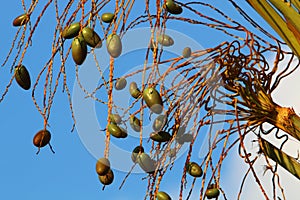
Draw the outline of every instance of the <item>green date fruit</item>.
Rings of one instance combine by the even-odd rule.
[[[180,144],[184,144],[186,142],[191,142],[193,139],[193,135],[191,134],[184,134],[179,137],[176,137],[176,141]]]
[[[116,34],[110,34],[107,38],[107,44],[106,42],[107,48],[107,50],[111,57],[116,58],[120,56],[122,51],[122,45],[120,37]]]
[[[167,116],[165,115],[159,115],[154,121],[152,127],[154,131],[161,131],[165,125],[167,121]]]
[[[164,46],[172,46],[174,44],[174,40],[169,36],[165,34],[161,34],[163,35],[159,35],[157,38],[158,43],[159,43]]]
[[[217,187],[213,184],[209,185],[205,193],[205,195],[208,199],[217,198],[219,196],[220,192],[218,188],[215,188]]]
[[[203,174],[202,168],[196,163],[194,162],[190,162],[187,167],[187,171],[191,176],[196,177],[201,177]]]
[[[169,13],[177,15],[182,13],[183,10],[182,7],[177,4],[172,0],[167,0],[166,5],[165,3],[164,7]]]
[[[133,130],[137,132],[140,132],[141,129],[140,125],[141,127],[141,122],[140,121],[137,117],[133,116],[130,116],[130,125]]]
[[[31,85],[31,81],[30,76],[28,71],[24,65],[19,65],[15,67],[15,79],[19,86],[23,88],[25,90],[26,90],[30,89]]]
[[[110,114],[109,116],[111,123],[119,124],[123,121],[122,120],[119,114]]]
[[[189,58],[191,55],[191,48],[190,47],[186,47],[183,49],[182,56],[185,58]]]
[[[107,174],[110,169],[110,161],[106,158],[102,158],[98,159],[98,160],[96,164],[96,170],[97,174],[101,176]]]
[[[84,39],[84,38],[79,36],[73,39],[71,47],[72,47],[72,56],[74,61],[77,65],[81,65],[85,61],[87,54],[87,45]]]
[[[102,46],[102,42],[100,37],[95,31],[88,27],[84,27],[81,32],[81,34],[87,44],[88,45],[93,48],[100,48]]]
[[[115,15],[113,14],[115,13],[103,13],[101,17],[101,20],[106,23],[111,23],[113,20]]]
[[[70,39],[75,37],[78,36],[79,32],[80,32],[81,26],[79,22],[76,22],[66,27],[65,28],[62,33],[62,37],[66,39]]]
[[[106,174],[101,176],[99,175],[98,177],[100,181],[103,185],[109,185],[113,182],[114,178],[114,174],[112,170],[110,168]]]
[[[151,158],[148,154],[144,153],[142,153],[138,156],[137,157],[137,162],[142,169],[146,172],[149,173],[153,173],[155,171],[156,167],[156,162],[152,159]]]
[[[171,200],[171,198],[166,192],[160,191],[159,191],[156,196],[157,198],[157,200]]]
[[[150,134],[150,138],[155,141],[158,142],[165,142],[169,141],[172,137],[168,132],[162,131],[158,131],[160,132],[154,132]]]
[[[135,147],[131,155],[131,158],[134,163],[137,162],[137,156],[140,154],[138,153],[143,153],[144,152],[144,148],[142,146],[138,146],[136,147]]]
[[[143,98],[147,105],[153,113],[160,114],[162,112],[163,108],[163,104],[162,99],[160,95],[156,89],[152,87],[148,87],[150,88],[146,88],[143,92]]]
[[[126,130],[121,127],[118,126],[118,125],[111,123],[108,126],[108,132],[113,136],[117,138],[126,138],[127,136],[128,135]]]
[[[141,94],[140,90],[137,88],[137,86],[136,82],[131,82],[130,84],[129,91],[132,97],[136,98],[135,99],[139,98],[139,97]]]
[[[123,77],[119,78],[116,80],[116,81],[114,86],[116,90],[121,90],[125,88],[127,84],[127,82],[125,78]]]

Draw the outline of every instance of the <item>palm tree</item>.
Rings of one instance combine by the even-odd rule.
[[[182,172],[179,199],[183,198],[188,176],[194,177],[187,198],[192,194],[196,180],[201,180],[200,199],[209,198],[218,198],[220,192],[226,200],[226,193],[220,184],[222,164],[229,152],[237,146],[241,157],[250,168],[242,179],[239,197],[246,177],[251,173],[265,198],[270,199],[254,167],[259,157],[264,154],[267,168],[273,173],[273,189],[280,188],[285,199],[277,171],[278,164],[299,179],[300,175],[300,166],[298,161],[281,150],[288,138],[287,134],[281,137],[277,134],[280,129],[299,141],[300,137],[300,118],[293,109],[280,106],[272,98],[272,93],[284,78],[293,73],[300,66],[293,61],[300,59],[300,36],[299,15],[300,5],[299,1],[253,0],[246,0],[266,21],[278,34],[284,42],[269,33],[252,19],[235,1],[228,0],[249,23],[245,25],[231,18],[211,3],[204,3],[199,1],[183,3],[174,0],[136,2],[131,0],[123,1],[70,1],[64,5],[56,1],[50,0],[40,7],[40,1],[32,1],[28,9],[13,21],[14,26],[19,27],[3,65],[11,67],[12,76],[0,100],[3,100],[14,80],[25,90],[32,90],[32,100],[44,121],[43,128],[35,137],[34,144],[39,149],[49,144],[51,136],[48,128],[51,111],[59,85],[61,83],[68,97],[74,125],[72,131],[76,125],[76,119],[71,98],[70,86],[67,80],[66,64],[73,63],[78,85],[85,95],[107,109],[107,122],[105,129],[105,145],[103,158],[98,159],[96,169],[100,182],[105,186],[113,183],[113,166],[109,163],[111,138],[126,138],[129,132],[133,130],[138,133],[138,143],[132,147],[132,169],[137,165],[148,174],[148,185],[146,197],[163,200],[171,197],[165,192],[159,190],[164,177],[174,165],[182,165]],[[51,54],[31,87],[30,67],[23,63],[36,31],[50,5],[54,6],[56,23],[54,29]],[[176,41],[167,29],[175,23],[193,27],[201,26],[216,32],[229,39],[214,46],[203,49],[191,49],[188,45],[183,50],[182,55],[168,56],[164,54]],[[116,64],[124,49],[125,39],[129,32],[140,27],[149,27],[149,36],[147,45],[144,50],[144,64],[134,71],[129,71],[118,77],[119,70]],[[80,77],[79,66],[84,65],[88,54],[92,55],[99,74],[100,84],[91,90],[85,87]],[[140,80],[139,84],[131,81],[127,97],[131,98],[129,105],[119,105],[114,92],[125,88],[129,79]],[[108,74],[103,70],[97,55],[97,48],[106,48],[109,55]],[[203,130],[207,130],[205,155],[201,162],[194,160],[195,150],[200,149],[199,141],[204,139]],[[274,134],[277,139],[286,139],[279,148],[264,139],[265,134]],[[250,152],[246,143],[247,137],[254,138],[259,147],[259,152]],[[145,125],[149,119],[154,128],[149,137],[151,145],[145,141]],[[186,158],[184,163],[177,162],[177,158],[186,146]],[[115,3],[114,11],[104,13],[104,8],[110,3]],[[54,64],[60,62],[59,71],[55,70]],[[270,54],[274,57],[272,64],[268,58]],[[256,27],[257,31],[250,31],[251,26]],[[283,68],[279,67],[283,62],[288,64]],[[123,182],[124,183],[132,171],[129,171]],[[276,163],[274,168],[268,159]],[[277,194],[273,192],[273,199],[277,199]],[[39,95],[43,96],[43,100],[37,100]],[[31,18],[33,13],[37,15],[36,19]],[[101,99],[98,94],[107,94]],[[146,145],[151,150],[146,152]],[[72,40],[71,46],[66,45]],[[107,45],[102,47],[104,40]],[[134,6],[139,4],[139,10]],[[272,125],[266,128],[265,124]]]

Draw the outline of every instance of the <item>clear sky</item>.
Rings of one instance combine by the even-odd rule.
[[[72,121],[66,94],[61,92],[63,88],[60,86],[55,99],[50,120],[50,130],[53,136],[51,142],[56,153],[52,154],[48,146],[42,149],[39,155],[35,154],[37,150],[32,143],[32,139],[36,132],[43,128],[43,121],[32,101],[31,92],[22,90],[14,81],[4,101],[0,102],[0,123],[1,127],[0,152],[1,159],[0,166],[0,199],[9,199],[16,200],[20,199],[29,200],[44,199],[42,200],[65,199],[79,200],[86,199],[92,200],[101,199],[124,200],[138,200],[143,199],[146,191],[147,181],[142,179],[146,175],[141,173],[131,175],[121,190],[118,189],[126,174],[122,168],[128,168],[128,164],[118,153],[118,149],[112,151],[117,159],[112,159],[112,164],[121,170],[115,170],[115,181],[103,191],[95,171],[96,159],[103,155],[104,143],[99,130],[106,122],[106,110],[103,106],[95,107],[87,101],[82,104],[76,95],[82,96],[73,85],[75,81],[74,71],[75,67],[70,58],[67,68],[69,85],[75,101],[75,113],[78,118],[78,126],[75,132],[71,133]],[[33,80],[35,80],[41,68],[49,57],[51,48],[50,38],[54,31],[53,12],[52,6],[45,16],[33,39],[33,44],[25,56],[24,63],[30,70]],[[174,54],[180,53],[181,42],[187,43],[194,47],[209,47],[227,39],[215,36],[213,32],[208,35],[206,27],[200,26],[186,28],[172,23],[169,31],[175,37],[183,37],[169,53]],[[9,49],[17,28],[12,26],[13,19],[23,12],[20,1],[7,1],[0,7],[1,41],[1,64]],[[237,159],[237,151],[232,151],[232,156],[225,160],[223,174],[225,178],[222,186],[227,193],[228,200],[235,199],[242,177],[240,173],[244,173],[246,168],[241,166],[242,159]],[[300,113],[300,85],[300,76],[298,72],[288,79],[276,90],[274,97],[280,105],[294,108],[296,113]],[[143,60],[139,60],[136,55],[141,53],[138,44],[132,44],[124,47],[124,51],[128,57],[115,61],[120,68],[116,75],[121,75],[131,70],[132,66],[137,67],[143,64]],[[174,168],[165,178],[160,188],[177,198],[178,194],[178,188],[181,176],[181,166]],[[283,171],[285,184],[291,184],[286,191],[290,200],[300,186],[299,181]],[[256,191],[258,187],[249,180],[243,200],[258,199],[263,199],[260,193]],[[10,65],[0,68],[0,90],[2,94],[11,76],[9,72]],[[80,75],[92,82],[98,79],[88,67],[92,58],[88,57],[86,62],[83,66]],[[238,17],[237,13],[231,5],[222,1],[210,1],[232,17]],[[137,138],[131,138],[129,147],[126,143],[121,144],[113,139],[113,144],[128,154],[133,148]],[[268,28],[268,27],[249,7],[242,3],[245,9],[250,12],[257,22]],[[138,37],[139,41],[143,41],[144,35],[137,31],[132,33],[132,37]],[[99,51],[99,55],[104,54],[102,62],[105,63],[106,49],[102,47]],[[196,189],[191,199],[197,199],[199,195]],[[267,182],[269,176],[265,175],[263,179]],[[178,161],[183,162],[185,158],[181,157]],[[94,124],[94,120],[100,121],[99,124]],[[263,166],[261,166],[261,178],[263,173]],[[109,11],[111,7],[107,7],[104,11]],[[41,100],[41,92],[37,97]],[[198,180],[196,187],[201,185]],[[120,102],[123,97],[119,94],[114,95],[120,95]],[[141,6],[134,9],[143,9]],[[38,16],[33,15],[33,20]],[[93,113],[87,113],[91,109]],[[56,63],[58,68],[60,63]]]

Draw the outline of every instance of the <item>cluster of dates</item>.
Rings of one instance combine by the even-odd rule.
[[[145,102],[150,111],[158,115],[153,122],[152,126],[153,132],[149,136],[153,141],[161,143],[165,142],[169,142],[173,136],[168,132],[163,130],[168,120],[166,115],[162,114],[163,108],[163,101],[161,96],[159,92],[153,87],[146,87],[142,92],[138,87],[136,82],[131,82],[129,86],[129,92],[132,97],[136,99],[142,98]],[[133,150],[131,155],[131,159],[134,163],[139,165],[142,170],[151,175],[159,168],[159,163],[148,154],[144,150],[143,146],[136,146]],[[126,138],[128,134],[124,128],[120,126],[122,123],[122,119],[120,115],[115,113],[109,115],[110,122],[108,125],[108,131],[113,137],[120,138]],[[185,133],[187,128],[183,126],[178,129],[175,139],[178,144],[182,144],[193,141],[193,135],[189,133]],[[187,173],[193,177],[197,178],[202,176],[203,172],[200,166],[195,162],[189,162],[186,168]],[[140,132],[141,130],[142,123],[140,119],[134,115],[130,115],[129,120],[130,127],[136,132]],[[219,197],[219,191],[216,185],[212,184],[208,186],[205,194],[208,199],[215,198]],[[115,80],[114,88],[117,90],[122,90],[127,86],[127,81],[125,77],[121,77]],[[163,191],[159,191],[156,195],[158,200],[172,200],[169,194]],[[171,149],[169,153],[169,157],[174,157],[176,153],[176,149]],[[187,57],[190,56],[190,48],[186,48],[183,52],[187,52]]]
[[[83,64],[87,56],[87,47],[98,48],[102,48],[102,41],[99,35],[92,28],[83,25],[78,21],[64,28],[61,34],[62,38],[73,40],[71,45],[72,51],[72,58],[77,65]],[[158,91],[153,87],[147,87],[141,92],[135,82],[131,82],[129,89],[130,94],[134,99],[142,98],[150,110],[154,113],[160,115],[155,119],[152,127],[154,131],[150,134],[150,138],[156,142],[168,142],[174,137],[162,129],[167,124],[167,116],[161,114],[163,110],[163,103],[162,98]],[[151,158],[149,154],[145,153],[143,146],[138,146],[133,149],[131,156],[132,161],[140,166],[146,173],[153,174],[158,166],[157,161]],[[114,174],[110,165],[110,161],[106,158],[99,158],[96,164],[96,170],[100,182],[104,185],[110,185],[114,179]],[[107,127],[108,131],[113,137],[120,138],[126,138],[128,135],[126,130],[119,125],[123,122],[119,114],[109,114],[110,122]],[[114,32],[107,36],[106,43],[107,50],[111,57],[116,58],[120,56],[122,51],[122,45],[120,37]],[[15,69],[15,78],[17,82],[22,88],[26,90],[30,89],[31,83],[29,72],[24,65],[18,65]],[[34,136],[33,143],[38,148],[38,152],[43,146],[49,145],[53,153],[54,153],[50,144],[51,135],[49,131],[45,129],[40,131]],[[167,0],[163,7],[168,13],[177,15],[181,14],[183,10],[181,6],[176,3],[172,0]],[[193,177],[197,178],[202,176],[203,172],[200,166],[195,162],[190,162],[185,167],[188,174]],[[190,142],[194,139],[192,134],[185,133],[185,127],[180,127],[176,135],[176,142],[182,145],[184,142]],[[219,190],[215,184],[208,185],[205,195],[209,199],[219,197]],[[172,46],[175,42],[170,36],[163,34],[157,37],[157,42],[164,46]],[[13,22],[13,26],[22,26],[27,24],[30,20],[30,15],[24,14],[17,17]],[[129,121],[132,129],[137,132],[141,132],[141,121],[135,116],[131,114]],[[103,13],[101,19],[104,23],[110,23],[117,18],[113,13]],[[126,79],[122,77],[116,81],[114,86],[116,90],[121,90],[125,88],[127,83]],[[158,200],[171,200],[171,197],[165,191],[159,191],[156,195]],[[188,59],[191,55],[191,49],[187,47],[183,49],[182,56]],[[176,149],[171,149],[168,156],[173,157],[176,153]],[[154,51],[154,42],[151,46],[151,50]]]
[[[89,27],[84,27],[78,22],[76,22],[65,28],[62,33],[62,37],[65,39],[73,39],[71,47],[72,49],[72,56],[74,61],[77,65],[81,65],[85,61],[87,54],[87,46],[94,48],[102,48],[102,41],[100,37],[94,30]],[[121,55],[122,49],[122,44],[120,38],[117,34],[113,33],[107,37],[107,41],[106,43],[108,52],[111,56],[115,58]],[[101,18],[104,23],[110,23],[114,20],[115,16],[113,13],[104,13]]]

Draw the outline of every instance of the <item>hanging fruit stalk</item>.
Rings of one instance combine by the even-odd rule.
[[[240,96],[246,105],[249,109],[250,117],[248,120],[250,124],[255,124],[260,123],[267,122],[279,128],[287,133],[299,141],[300,141],[300,118],[295,112],[292,108],[281,107],[273,101],[271,95],[267,93],[263,87],[258,81],[254,82],[250,80],[244,80],[245,87],[238,85],[235,90]]]

